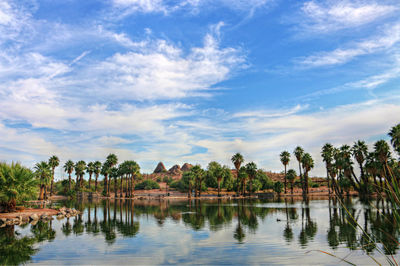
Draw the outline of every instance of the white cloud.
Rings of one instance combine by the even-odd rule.
[[[311,67],[316,67],[334,65],[343,64],[348,62],[356,57],[360,56],[374,53],[382,51],[386,51],[390,49],[396,45],[400,42],[400,23],[397,23],[386,28],[386,29],[382,35],[374,36],[369,38],[369,39],[356,42],[349,44],[349,48],[338,48],[332,51],[326,52],[320,52],[316,54],[302,58],[298,59],[298,63],[304,66]]]
[[[113,8],[117,8],[113,12],[116,13],[117,17],[122,18],[129,15],[137,13],[163,13],[166,15],[179,10],[189,10],[189,12],[193,14],[197,13],[201,10],[209,10],[219,6],[242,12],[250,13],[248,16],[252,16],[256,9],[263,7],[274,1],[271,0],[220,0],[216,1],[204,0],[188,0],[173,2],[175,1],[155,0],[112,0]]]
[[[144,47],[125,53],[117,53],[103,62],[99,62],[82,70],[79,74],[78,81],[84,80],[86,87],[95,90],[97,95],[123,99],[140,100],[169,99],[183,98],[189,96],[208,95],[207,91],[212,90],[216,84],[228,78],[244,61],[239,50],[234,48],[220,48],[217,40],[209,33],[204,40],[204,46],[192,48],[188,54],[181,49],[163,40],[150,41]]]
[[[395,14],[395,12],[399,10],[399,7],[394,5],[386,5],[381,2],[375,1],[358,1],[341,0],[337,1],[309,1],[304,3],[301,8],[302,14],[302,27],[307,30],[322,33],[326,33],[342,29],[357,27],[370,23],[388,15]]]

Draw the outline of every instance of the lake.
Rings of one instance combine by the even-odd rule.
[[[0,228],[0,264],[114,264],[236,264],[323,264],[328,265],[347,264],[341,258],[356,264],[376,264],[373,259],[377,260],[381,263],[387,264],[386,258],[391,253],[398,262],[398,244],[399,234],[390,211],[390,206],[382,200],[374,200],[369,203],[362,203],[358,198],[348,198],[342,205],[335,200],[326,198],[305,201],[291,199],[269,200],[157,200],[128,200],[81,202],[70,201],[56,203],[62,206],[72,207],[83,211],[82,215],[62,220],[55,219],[49,223],[40,222],[35,225],[16,226]],[[363,232],[372,233],[375,244],[370,242]],[[349,217],[349,213],[357,220],[358,225]]]

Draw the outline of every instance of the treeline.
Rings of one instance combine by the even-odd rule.
[[[322,147],[321,154],[324,162],[325,162],[329,193],[333,193],[342,198],[346,192],[347,195],[352,189],[358,192],[361,197],[367,197],[374,193],[382,194],[382,192],[392,197],[396,197],[400,194],[399,191],[400,167],[399,160],[395,158],[391,151],[390,145],[384,140],[379,140],[374,143],[373,150],[369,150],[364,140],[358,140],[352,146],[346,145],[335,147],[331,144],[327,143]],[[301,147],[296,147],[293,153],[298,161],[299,167],[300,179],[304,196],[309,192],[308,175],[309,171],[314,167],[314,161],[309,153],[305,153]],[[287,181],[293,182],[294,169],[286,170],[291,154],[287,151],[283,151],[280,155],[281,162],[284,166],[285,178],[284,184],[286,193]],[[390,138],[390,142],[395,152],[400,156],[400,123],[392,128],[388,134]],[[360,171],[354,171],[357,166]]]

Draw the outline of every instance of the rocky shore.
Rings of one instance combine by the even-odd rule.
[[[21,211],[10,213],[0,213],[0,227],[4,227],[8,225],[21,225],[29,223],[34,225],[40,221],[47,222],[54,219],[53,216],[56,216],[57,219],[62,219],[72,217],[77,215],[81,213],[80,211],[73,209],[75,208],[69,208],[63,207],[59,209],[25,209]]]

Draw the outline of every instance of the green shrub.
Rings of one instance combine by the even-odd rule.
[[[283,188],[283,184],[279,181],[278,181],[274,183],[274,188],[273,188],[276,193],[278,193],[278,195],[282,192]]]
[[[135,189],[138,190],[144,190],[159,189],[160,187],[158,183],[152,180],[148,179],[149,180],[144,180],[144,181],[135,185]]]
[[[156,182],[158,183],[162,181],[161,177],[160,176],[156,178]]]

